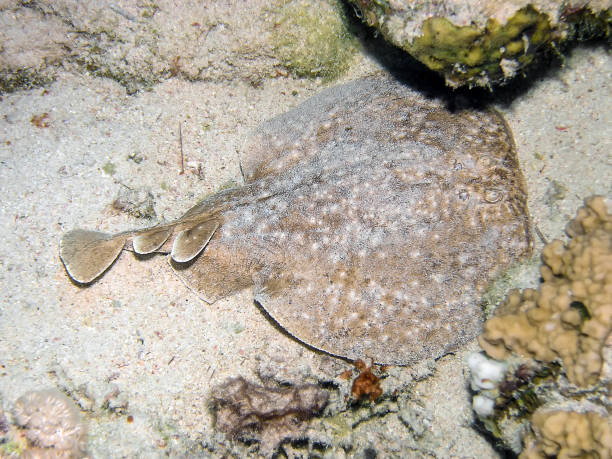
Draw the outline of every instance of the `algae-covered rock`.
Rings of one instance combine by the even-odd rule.
[[[0,2],[0,94],[48,84],[61,72],[67,70],[115,80],[131,94],[174,77],[194,81],[249,81],[256,87],[262,80],[292,73],[300,77],[333,79],[348,68],[357,50],[357,39],[349,29],[348,7],[339,0],[254,0],[215,2],[176,2],[172,0],[127,0],[119,2],[84,2],[77,0],[38,0],[31,2]]]
[[[53,80],[53,76],[47,67],[59,64],[69,54],[67,50],[70,44],[68,33],[68,27],[58,17],[47,17],[33,8],[18,7],[10,8],[6,5],[0,5],[0,94],[20,89],[27,89],[46,85]]]
[[[353,56],[357,50],[355,37],[349,31],[347,17],[340,3],[336,0],[315,1],[311,0],[295,0],[283,2],[276,12],[277,20],[273,29],[272,39],[276,56],[284,66],[298,76],[305,77],[322,77],[326,79],[332,79],[347,69]]]
[[[556,50],[565,42],[609,36],[612,6],[611,1],[581,2],[581,7],[571,6],[561,0],[522,0],[507,2],[498,0],[476,1],[434,2],[426,0],[349,0],[356,5],[364,21],[378,29],[387,40],[400,47],[431,69],[443,75],[450,87],[471,86],[489,87],[507,82],[543,55],[546,50]]]

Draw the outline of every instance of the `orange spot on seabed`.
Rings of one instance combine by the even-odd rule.
[[[45,128],[49,127],[49,114],[45,112],[40,115],[33,115],[30,120],[31,124],[39,128]]]
[[[383,392],[380,386],[380,378],[375,375],[372,371],[372,365],[368,366],[359,358],[355,363],[356,368],[361,372],[354,381],[351,390],[353,397],[358,401],[365,397],[369,397],[371,403],[372,402],[383,394]]]

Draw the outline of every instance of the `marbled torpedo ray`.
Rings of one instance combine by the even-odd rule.
[[[130,242],[135,253],[170,252],[171,265],[178,275],[208,303],[248,287],[252,287],[255,299],[290,335],[315,348],[351,359],[374,359],[377,363],[408,364],[427,357],[440,357],[476,335],[482,326],[478,301],[479,293],[496,272],[530,252],[530,236],[525,190],[512,139],[502,118],[494,112],[467,111],[449,112],[440,101],[429,99],[385,77],[371,77],[326,90],[287,113],[262,125],[247,142],[243,152],[244,186],[215,194],[193,207],[177,221],[147,229],[112,235],[75,229],[61,239],[60,256],[72,280],[87,284],[101,275]]]

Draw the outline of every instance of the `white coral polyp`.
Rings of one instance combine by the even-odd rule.
[[[495,401],[487,396],[486,395],[478,394],[473,397],[472,406],[474,411],[478,416],[483,417],[488,417],[493,414],[495,405]]]
[[[473,353],[468,357],[467,362],[471,372],[471,388],[475,391],[488,390],[495,389],[503,379],[507,370],[507,364],[503,362],[499,362],[488,358],[484,355],[480,353]]]

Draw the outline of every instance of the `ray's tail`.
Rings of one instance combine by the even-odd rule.
[[[174,235],[172,247],[170,254],[173,260],[178,263],[186,263],[195,258],[206,246],[218,228],[220,224],[216,219],[207,219],[194,222],[183,222],[179,224],[163,225],[139,231],[132,231],[114,234],[78,229],[67,232],[61,239],[59,247],[59,255],[70,278],[80,284],[87,284],[93,282],[107,270],[118,257],[130,239],[134,252],[138,254],[148,254],[158,251],[170,237]]]

